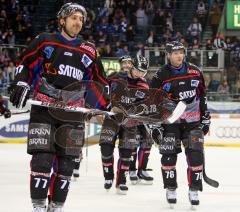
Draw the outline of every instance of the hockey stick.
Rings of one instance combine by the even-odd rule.
[[[46,107],[50,107],[58,109],[62,109],[66,111],[73,112],[77,112],[88,113],[92,116],[101,115],[106,115],[111,116],[116,115],[116,113],[105,111],[104,111],[97,109],[91,109],[80,107],[70,106],[64,105],[66,104],[56,102],[56,103],[43,102],[29,99],[31,100],[26,101],[30,104]],[[177,105],[170,117],[169,117],[165,120],[170,123],[172,123],[176,121],[183,113],[185,111],[186,105],[186,104],[180,101]],[[144,122],[159,124],[163,122],[160,122],[156,119],[150,117],[144,116],[142,116],[130,114],[125,116],[127,117],[125,118],[133,119]]]
[[[208,177],[206,173],[205,160],[205,152],[203,152],[203,178],[206,183],[211,186],[217,188],[219,187],[219,182]]]
[[[29,110],[25,111],[19,112],[11,112],[11,115],[18,115],[28,113],[31,111]],[[0,114],[0,116],[3,116],[3,114]]]
[[[92,109],[80,107],[73,106],[69,106],[62,102],[44,102],[36,100],[30,99],[26,101],[28,104],[46,107],[48,108],[61,109],[66,111],[67,112],[77,112],[89,114],[91,116],[102,115],[111,116],[116,115],[116,113],[97,109]],[[172,113],[166,120],[166,122],[171,123],[175,122],[183,113],[185,111],[186,105],[184,102],[180,101]],[[132,119],[146,123],[150,123],[161,124],[162,122],[157,119],[145,116],[143,116],[130,114],[125,116],[128,118]],[[5,96],[3,98],[9,101],[9,97]]]
[[[25,111],[19,112],[11,112],[12,115],[18,115],[28,113],[31,111],[29,110]]]

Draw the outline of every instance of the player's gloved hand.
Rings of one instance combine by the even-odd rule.
[[[121,125],[124,121],[125,120],[127,115],[125,110],[119,107],[115,106],[113,108],[112,106],[111,112],[113,112],[116,114],[113,116],[115,120],[116,120],[119,125]]]
[[[163,137],[163,133],[164,129],[163,127],[158,125],[159,126],[153,125],[150,126],[151,131],[151,135],[154,142],[158,145],[160,145],[161,141]]]
[[[10,118],[11,116],[11,111],[8,109],[6,109],[3,114],[4,116],[4,118]]]
[[[201,122],[200,127],[202,130],[205,136],[207,133],[208,133],[211,122],[211,117],[209,112],[206,112],[204,116],[201,117]]]
[[[18,81],[16,85],[11,89],[10,94],[10,102],[12,102],[13,106],[16,106],[16,108],[21,108],[25,106],[26,104],[27,99],[29,98],[30,92],[30,87],[27,83],[22,81]]]

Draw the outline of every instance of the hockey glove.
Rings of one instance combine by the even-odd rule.
[[[200,127],[204,134],[205,135],[208,133],[211,121],[211,117],[209,112],[206,112],[204,116],[201,117],[201,122]]]
[[[6,109],[3,114],[4,116],[4,118],[10,118],[11,116],[11,111],[8,109]]]
[[[26,104],[27,99],[29,98],[30,92],[30,87],[26,82],[18,81],[17,83],[11,91],[10,94],[10,102],[12,102],[13,106],[16,106],[16,108],[21,108],[25,106]]]

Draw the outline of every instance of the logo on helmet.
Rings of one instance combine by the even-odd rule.
[[[135,68],[140,71],[146,73],[149,65],[148,60],[144,57],[140,55],[138,55],[134,58],[133,63],[134,68]]]
[[[165,49],[167,54],[168,52],[169,54],[173,52],[174,51],[180,50],[184,50],[185,53],[185,49],[186,50],[184,45],[180,42],[176,41],[172,41],[172,42],[166,44],[166,49]]]

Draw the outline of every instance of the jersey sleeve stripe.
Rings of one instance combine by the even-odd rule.
[[[184,79],[188,78],[192,78],[194,76],[198,77],[198,75],[189,75],[185,76],[182,76],[176,77],[166,80],[163,81],[163,83],[170,82],[176,80]]]
[[[95,68],[98,79],[100,79],[104,85],[108,85],[107,79],[106,81],[99,73],[99,70],[96,64],[95,63]]]
[[[93,72],[92,67],[89,67],[90,76],[90,80],[93,80]]]
[[[29,65],[30,70],[31,69],[35,67],[42,62],[44,58],[43,57],[39,57]]]
[[[107,105],[107,103],[105,99],[104,99],[102,94],[100,94],[100,93],[94,84],[93,83],[93,88],[95,89],[93,89],[98,100],[99,100],[98,103],[99,103],[104,107],[108,106]]]

